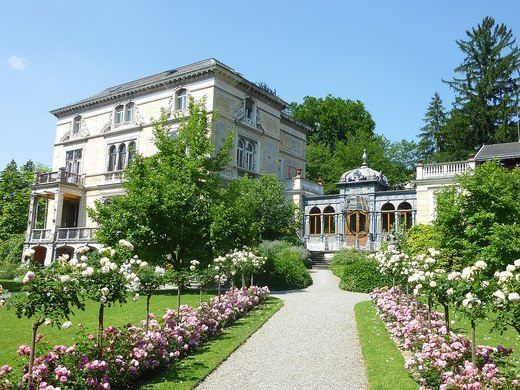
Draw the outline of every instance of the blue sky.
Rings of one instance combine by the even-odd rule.
[[[431,96],[438,89],[448,107],[454,95],[440,80],[453,77],[453,68],[463,59],[454,41],[488,14],[512,28],[518,38],[520,31],[520,1],[480,1],[476,0],[440,1],[142,1],[19,1],[3,0],[0,4],[0,133],[0,168],[12,159],[22,163],[28,159],[50,165],[55,131],[55,119],[48,111],[96,93],[109,86],[214,56],[253,81],[264,81],[277,90],[285,101],[300,101],[307,95],[321,97],[328,94],[363,101],[375,120],[377,132],[393,140],[404,138],[413,139],[422,125],[422,119]]]

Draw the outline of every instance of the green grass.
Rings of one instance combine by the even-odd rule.
[[[164,389],[193,389],[208,375],[240,346],[270,318],[275,313],[283,306],[283,302],[279,299],[271,297],[256,309],[227,328],[215,339],[197,349],[195,352],[184,359],[177,365],[167,370],[162,374],[152,379],[145,385],[141,388],[149,390]]]
[[[355,305],[355,313],[361,346],[365,362],[368,379],[371,390],[381,390],[385,389],[399,390],[418,389],[418,385],[404,366],[404,358],[391,338],[384,324],[377,313],[375,306],[371,301],[365,301]]]
[[[5,364],[16,365],[16,352],[19,346],[23,344],[30,345],[32,321],[26,318],[18,319],[12,310],[8,310],[5,306],[0,308],[0,366]],[[75,336],[78,330],[77,325],[81,323],[88,330],[95,332],[97,328],[97,317],[98,305],[93,302],[88,302],[85,311],[77,311],[71,319],[73,327],[61,330],[51,326],[42,326],[39,330],[45,337],[47,341],[53,345],[58,344],[70,345],[74,342]],[[146,317],[146,299],[142,296],[136,303],[131,300],[122,306],[117,305],[105,309],[105,316],[104,320],[105,326],[121,326],[129,323],[137,324]],[[175,292],[154,295],[151,300],[151,311],[162,316],[166,308],[177,308],[177,297]],[[182,294],[181,303],[196,307],[199,302],[199,296],[198,291]],[[203,299],[207,300],[213,295],[204,295]]]

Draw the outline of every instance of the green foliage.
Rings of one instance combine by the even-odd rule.
[[[473,173],[458,177],[457,189],[453,187],[447,188],[440,192],[437,198],[437,216],[435,223],[440,233],[440,242],[443,254],[449,259],[449,266],[456,270],[468,265],[473,264],[476,259],[485,259],[489,266],[487,271],[490,276],[496,271],[503,269],[514,260],[520,257],[520,191],[520,168],[509,171],[496,162],[491,161],[477,167]]]
[[[312,279],[306,266],[309,260],[309,256],[308,252],[299,247],[283,241],[266,241],[260,245],[260,251],[265,260],[263,273],[259,275],[259,285],[266,285],[272,290],[280,290],[299,289],[307,287],[312,284]]]
[[[212,242],[218,253],[222,254],[227,253],[237,248],[257,246],[263,240],[279,239],[286,237],[297,237],[298,223],[295,217],[296,207],[284,194],[284,185],[273,175],[263,175],[256,179],[246,176],[229,184],[227,188],[223,189],[221,197],[222,202],[214,208],[214,218],[211,225]]]
[[[331,269],[333,273],[341,279],[340,284],[340,288],[348,291],[369,293],[376,288],[384,286],[388,284],[388,279],[378,272],[378,262],[374,259],[368,257],[368,253],[354,249],[348,249],[336,253],[332,260]]]
[[[181,119],[178,134],[172,137],[166,114],[154,123],[154,142],[158,152],[150,157],[136,156],[125,172],[125,179],[123,186],[126,192],[125,196],[113,197],[107,204],[97,203],[95,209],[89,211],[92,217],[101,227],[97,238],[105,244],[113,245],[121,238],[130,240],[135,246],[136,253],[141,257],[157,263],[167,262],[177,267],[188,266],[191,259],[208,260],[212,258],[212,249],[210,243],[210,230],[214,206],[219,200],[219,188],[221,183],[219,173],[229,159],[228,151],[231,144],[231,137],[227,138],[222,149],[216,150],[213,141],[208,135],[211,125],[211,118],[205,110],[204,102],[197,103],[190,99],[189,106],[190,115]]]
[[[20,262],[23,244],[25,241],[25,233],[14,233],[5,235],[3,240],[0,239],[0,265],[7,267],[11,264],[17,264]]]
[[[424,118],[425,125],[421,129],[419,136],[418,155],[419,153],[420,158],[427,162],[432,161],[438,150],[439,140],[442,131],[447,121],[447,114],[444,108],[442,100],[438,92],[435,93],[430,102]]]
[[[22,284],[13,280],[9,278],[10,279],[0,279],[0,286],[1,286],[6,290],[10,292],[17,292],[21,290],[22,286]]]
[[[466,158],[482,145],[516,140],[517,135],[515,118],[518,116],[520,55],[512,30],[505,25],[496,23],[494,18],[487,16],[477,26],[466,32],[467,40],[457,40],[456,42],[464,57],[463,62],[454,69],[460,76],[446,82],[455,92],[455,107],[442,134],[440,148],[444,160]]]
[[[426,253],[429,248],[440,248],[440,234],[437,227],[430,225],[419,224],[414,226],[406,232],[402,242],[403,250],[411,257],[418,255],[422,253]]]

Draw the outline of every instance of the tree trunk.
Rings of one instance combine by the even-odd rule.
[[[149,328],[150,310],[150,304],[151,294],[148,294],[146,298],[146,322],[145,331],[148,332]]]
[[[242,282],[241,288],[243,289],[245,286],[245,276],[244,272],[242,272],[241,279],[241,284]]]
[[[430,295],[428,298],[428,312],[427,316],[430,327],[431,327],[431,320],[432,304],[432,299]]]
[[[472,363],[475,364],[476,364],[476,325],[474,321],[475,320],[471,320],[471,345],[472,359]]]
[[[99,356],[101,359],[102,353],[102,345],[104,326],[104,304],[100,304],[99,308],[98,317],[98,340]]]
[[[177,288],[177,313],[179,318],[180,318],[180,314],[181,298],[181,284],[179,280]]]
[[[31,344],[28,373],[29,373],[28,384],[28,390],[32,390],[32,371],[34,363],[35,355],[35,346],[36,342],[37,332],[38,329],[41,324],[41,321],[38,321],[33,324],[32,331],[33,329]]]
[[[251,275],[250,286],[253,286],[254,284],[254,275],[252,272]]]
[[[450,333],[450,324],[449,309],[449,305],[447,304],[443,304],[444,309],[444,313],[446,329],[448,337],[449,337]]]
[[[221,300],[221,282],[220,275],[218,275],[218,300],[219,304]]]

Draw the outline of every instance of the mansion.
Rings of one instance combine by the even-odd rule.
[[[216,147],[220,147],[229,133],[233,133],[234,143],[230,161],[221,174],[222,181],[231,181],[244,175],[275,174],[285,184],[286,195],[304,210],[301,233],[302,240],[311,252],[330,252],[349,247],[376,249],[400,228],[406,229],[418,223],[430,223],[435,217],[435,191],[452,183],[456,176],[473,168],[478,163],[494,157],[515,164],[520,162],[520,143],[514,143],[484,146],[474,158],[467,161],[438,164],[417,165],[415,186],[400,190],[393,190],[384,174],[368,166],[366,153],[360,156],[360,166],[343,174],[339,180],[339,194],[323,195],[323,185],[306,181],[306,136],[312,129],[294,119],[287,113],[288,103],[252,82],[230,67],[214,59],[209,59],[108,88],[93,96],[51,111],[57,119],[57,124],[51,173],[38,173],[32,189],[25,247],[35,250],[33,261],[46,265],[62,254],[72,254],[77,247],[86,245],[96,250],[100,245],[94,236],[98,226],[88,217],[87,209],[94,206],[97,200],[107,201],[111,196],[123,195],[122,172],[137,153],[148,157],[156,152],[153,140],[153,122],[165,112],[173,137],[178,130],[180,119],[188,114],[188,99],[203,102],[208,113],[219,112],[211,126],[210,135]]]

